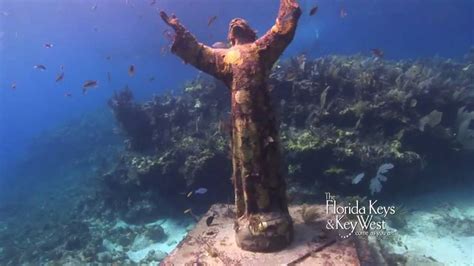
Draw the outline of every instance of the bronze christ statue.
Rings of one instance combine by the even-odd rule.
[[[244,19],[238,18],[232,20],[229,25],[228,40],[231,46],[224,49],[213,48],[200,43],[179,21],[174,15],[170,17],[164,12],[160,12],[161,18],[174,29],[175,35],[171,51],[186,62],[224,82],[231,91],[232,138],[231,143],[233,171],[232,178],[234,188],[237,219],[235,225],[237,246],[250,251],[269,252],[279,250],[290,244],[293,238],[293,223],[288,211],[286,195],[286,184],[282,174],[280,143],[278,125],[271,102],[268,86],[268,77],[274,64],[293,39],[301,11],[296,0],[281,0],[278,16],[273,27],[260,38]]]

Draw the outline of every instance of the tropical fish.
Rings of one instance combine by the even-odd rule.
[[[345,8],[341,8],[340,11],[340,18],[344,18],[347,17],[348,14]]]
[[[384,54],[384,53],[381,49],[377,48],[373,48],[372,50],[371,48],[371,51],[374,57],[381,58],[383,58]]]
[[[208,217],[207,217],[206,221],[206,225],[209,226],[211,226],[213,221],[215,217],[216,216],[212,215]]]
[[[366,173],[361,173],[359,174],[352,179],[352,184],[357,184],[364,178],[365,174]]]
[[[97,87],[97,83],[98,84],[96,80],[88,80],[84,82],[83,87],[83,94],[87,94],[86,93],[88,89]]]
[[[218,49],[227,49],[228,47],[228,45],[226,43],[222,42],[214,42],[216,43],[212,44],[212,47]]]
[[[204,194],[209,190],[206,188],[199,188],[193,192],[196,194]]]
[[[64,72],[62,72],[58,74],[55,81],[58,82],[63,80],[64,76]]]
[[[34,68],[42,71],[46,70],[46,66],[42,65],[43,64],[40,64],[33,66]]]
[[[209,26],[213,25],[211,24],[214,23],[217,18],[217,16],[213,16],[209,18],[208,22],[208,26]]]
[[[83,87],[84,88],[92,88],[97,86],[97,81],[95,80],[88,80],[84,82]]]
[[[309,13],[309,16],[312,16],[316,14],[318,10],[318,6],[314,6],[313,9],[312,7]]]
[[[134,76],[135,72],[135,67],[133,64],[129,66],[128,71],[128,75],[130,76]]]
[[[46,48],[52,48],[54,45],[51,43],[45,43],[43,46]]]

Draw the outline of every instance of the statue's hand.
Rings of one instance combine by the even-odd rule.
[[[300,8],[299,7],[299,5],[297,1],[295,0],[280,0],[282,1],[282,5],[287,8],[292,9]]]
[[[160,16],[165,23],[173,28],[176,32],[180,31],[184,29],[182,25],[180,23],[178,19],[175,15],[172,15],[170,18],[164,11],[160,11]]]

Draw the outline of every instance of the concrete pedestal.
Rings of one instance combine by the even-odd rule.
[[[235,217],[233,205],[217,204],[212,206],[189,234],[177,247],[160,265],[256,265],[260,266],[271,265],[360,265],[354,243],[351,239],[341,240],[336,231],[329,231],[325,229],[326,220],[329,218],[325,212],[325,207],[321,205],[309,206],[316,208],[318,215],[314,223],[306,224],[302,221],[302,206],[290,206],[289,210],[294,222],[294,239],[291,245],[282,251],[270,253],[258,253],[245,251],[237,247],[235,240],[234,223]],[[209,227],[206,223],[206,219],[212,215],[216,216]]]

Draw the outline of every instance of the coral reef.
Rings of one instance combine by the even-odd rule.
[[[10,199],[5,192],[0,194],[0,265],[36,264],[82,264],[99,262],[109,264],[157,263],[186,235],[186,228],[193,225],[193,220],[182,212],[190,207],[197,216],[208,208],[208,203],[219,201],[232,202],[229,111],[229,92],[223,84],[202,75],[195,80],[184,85],[182,93],[161,95],[143,103],[134,102],[131,89],[116,93],[109,103],[121,130],[113,130],[114,122],[105,111],[80,118],[38,138],[12,178],[23,177],[22,182],[6,180],[4,188],[16,196]],[[472,84],[474,54],[459,62],[439,59],[388,61],[360,56],[329,56],[312,60],[303,56],[278,62],[274,67],[270,81],[272,98],[280,116],[280,131],[284,158],[288,167],[285,175],[290,182],[288,197],[292,203],[307,203],[322,198],[324,190],[343,196],[370,196],[370,182],[382,164],[390,163],[394,166],[377,197],[400,195],[405,192],[424,191],[429,187],[455,183],[471,176],[463,175],[474,160],[473,148],[474,88]],[[454,211],[447,216],[440,215],[429,220],[445,228],[444,222],[458,226],[460,236],[469,236],[472,231],[472,217],[459,217]],[[406,231],[411,228],[412,219],[418,217],[407,210],[389,221],[391,226]],[[185,195],[201,187],[209,189],[205,195]],[[400,255],[407,251],[401,246]]]
[[[474,87],[471,83],[474,69],[465,67],[472,63],[469,58],[461,62],[437,58],[420,60],[388,61],[361,56],[329,56],[311,60],[302,55],[295,58],[278,62],[273,69],[269,88],[280,115],[281,138],[285,159],[288,164],[287,174],[292,185],[313,186],[322,190],[327,188],[342,194],[368,194],[370,178],[362,180],[357,184],[352,184],[353,177],[362,172],[374,177],[379,166],[390,161],[395,167],[384,187],[382,194],[396,192],[408,182],[413,183],[413,188],[426,182],[433,182],[432,172],[450,172],[472,158],[472,115],[474,107]],[[231,166],[228,154],[228,90],[219,82],[200,77],[193,82],[187,84],[182,94],[157,96],[153,100],[140,105],[132,104],[143,117],[137,120],[149,121],[152,129],[151,147],[154,153],[145,155],[133,147],[122,157],[122,165],[128,166],[128,179],[136,179],[137,185],[166,193],[176,193],[199,186],[220,187],[220,198],[231,190],[229,179]],[[131,117],[117,116],[119,124],[126,125]],[[134,133],[123,126],[124,131],[133,144]],[[112,180],[121,180],[117,174],[111,173]],[[146,156],[146,162],[136,156]],[[137,170],[133,171],[134,163],[139,165]]]

